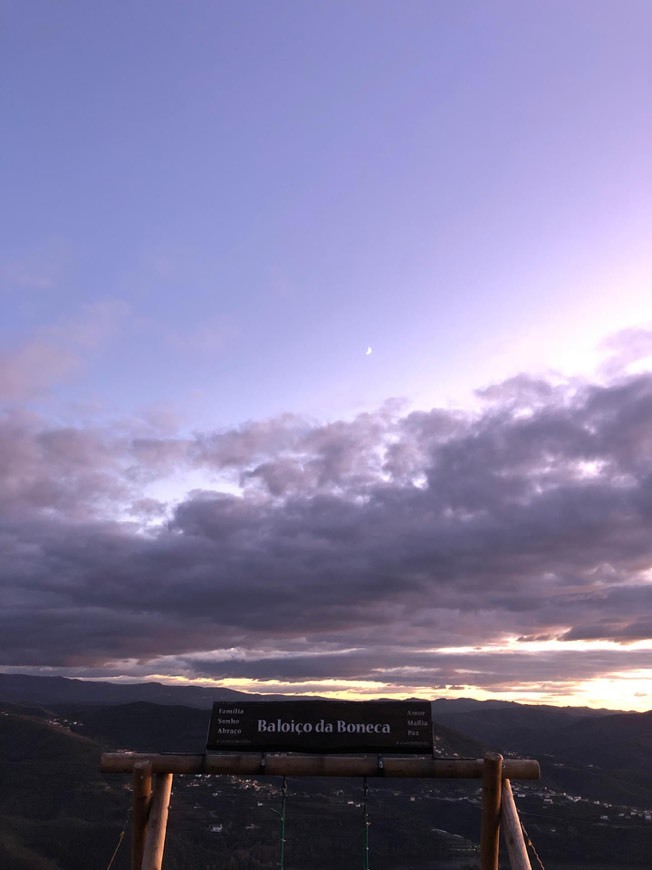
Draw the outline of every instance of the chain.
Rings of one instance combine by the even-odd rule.
[[[364,776],[363,787],[363,870],[369,870],[369,830],[370,824],[368,812],[368,787],[367,778]]]

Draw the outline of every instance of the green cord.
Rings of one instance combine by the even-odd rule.
[[[280,812],[272,808],[272,812],[279,816],[280,849],[279,854],[279,865],[280,870],[283,870],[284,866],[285,829],[286,798],[287,794],[287,781],[285,775],[283,779],[281,795],[282,794],[281,808]]]
[[[280,812],[272,808],[272,812],[279,816],[279,832],[280,838],[279,861],[279,865],[280,870],[284,870],[285,834],[286,801],[287,795],[287,782],[286,777],[283,777],[281,795],[282,795]],[[363,870],[369,870],[369,830],[370,824],[368,812],[368,787],[367,778],[365,777],[363,783]]]
[[[363,786],[363,792],[364,796],[363,805],[363,870],[369,870],[369,828],[370,824],[369,820],[367,804],[368,788],[367,779],[365,776]]]

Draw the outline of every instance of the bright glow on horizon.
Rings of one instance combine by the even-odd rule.
[[[368,681],[313,681],[305,683],[287,683],[272,681],[238,679],[217,681],[193,680],[192,685],[229,689],[254,694],[281,694],[291,696],[301,695],[346,700],[370,700],[384,698],[400,700],[417,697],[433,700],[437,698],[472,698],[479,701],[498,700],[527,704],[546,705],[562,707],[571,706],[642,712],[652,709],[652,670],[635,677],[624,672],[609,679],[586,680],[571,686],[563,683],[541,686],[522,684],[509,690],[489,691],[471,685],[453,689],[434,690],[428,685],[405,687]],[[186,680],[169,678],[163,675],[155,675],[150,679],[169,684],[187,684]]]
[[[138,680],[128,676],[101,677],[97,676],[73,678],[95,681],[130,684],[145,682],[156,682],[172,686],[196,686],[209,689],[226,689],[252,694],[320,697],[345,700],[369,700],[385,698],[404,700],[417,697],[432,700],[439,698],[457,699],[470,698],[480,701],[498,700],[526,704],[565,707],[571,706],[620,711],[646,712],[652,709],[652,669],[639,669],[632,671],[615,672],[610,676],[571,683],[563,680],[541,684],[520,683],[509,689],[489,690],[471,685],[463,685],[441,689],[426,685],[403,686],[392,683],[354,680],[323,680],[302,682],[238,679],[214,680],[155,673],[144,675]]]

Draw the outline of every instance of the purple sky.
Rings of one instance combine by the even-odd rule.
[[[652,13],[648,0],[429,2],[63,2],[7,0],[0,39],[0,305],[0,669],[94,677],[213,679],[236,688],[364,695],[465,695],[649,709],[652,652]]]

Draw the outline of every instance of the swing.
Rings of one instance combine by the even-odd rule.
[[[286,805],[287,799],[287,779],[285,775],[283,778],[281,792],[281,804],[280,811],[271,807],[271,811],[279,817],[279,860],[278,865],[280,870],[284,870],[285,838]],[[363,829],[363,870],[370,870],[369,865],[369,828],[371,824],[368,811],[368,786],[367,777],[365,776],[363,782],[363,801],[362,805]]]

